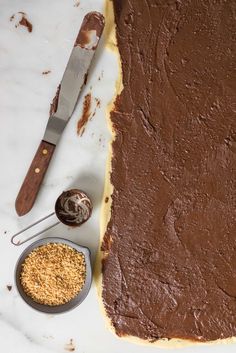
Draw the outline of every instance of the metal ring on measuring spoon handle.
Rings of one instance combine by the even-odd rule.
[[[16,246],[19,246],[25,243],[38,236],[59,224],[61,222],[68,226],[74,227],[78,227],[89,219],[91,215],[92,211],[92,204],[90,199],[87,194],[82,191],[78,189],[72,189],[62,193],[57,199],[55,205],[55,211],[33,223],[22,230],[13,235],[11,239],[11,243]],[[22,234],[29,229],[34,227],[52,216],[56,215],[59,221],[53,224],[22,241],[16,241],[17,237]]]

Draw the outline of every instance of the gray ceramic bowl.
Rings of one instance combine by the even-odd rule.
[[[81,304],[86,297],[90,289],[92,280],[92,275],[90,255],[90,251],[88,248],[80,246],[68,240],[61,238],[53,237],[45,238],[37,241],[28,246],[23,252],[17,262],[15,270],[15,278],[16,286],[20,295],[26,303],[36,310],[50,314],[57,314],[65,312],[70,310]],[[22,264],[31,251],[40,246],[50,243],[60,243],[65,244],[84,254],[85,258],[86,266],[86,278],[85,283],[82,289],[75,298],[68,302],[62,305],[55,306],[51,306],[40,304],[32,300],[24,291],[21,284],[20,279],[21,268]]]

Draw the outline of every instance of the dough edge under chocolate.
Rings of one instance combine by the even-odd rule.
[[[149,346],[169,349],[182,348],[195,345],[203,346],[217,344],[231,344],[236,343],[236,337],[234,337],[205,342],[181,339],[169,339],[167,338],[158,340],[153,342],[133,336],[123,336],[121,337],[117,336],[111,321],[107,314],[103,303],[102,294],[102,267],[101,265],[103,257],[103,251],[101,251],[101,247],[104,235],[106,232],[107,226],[111,216],[111,203],[112,201],[111,196],[113,192],[113,186],[110,180],[110,174],[112,170],[111,166],[112,158],[112,143],[115,139],[115,132],[112,127],[110,116],[110,114],[113,110],[115,106],[116,97],[120,94],[123,89],[122,78],[122,68],[120,55],[118,46],[117,44],[113,4],[111,0],[105,0],[105,12],[106,24],[104,36],[105,37],[106,47],[116,55],[119,67],[119,76],[117,79],[115,87],[115,93],[113,98],[106,108],[106,117],[108,128],[111,133],[112,137],[109,143],[105,174],[104,189],[101,208],[100,221],[100,239],[95,266],[95,282],[97,290],[99,306],[103,317],[104,317],[106,327],[119,339],[125,340],[131,343],[145,346]],[[108,202],[105,202],[106,197],[109,197]]]

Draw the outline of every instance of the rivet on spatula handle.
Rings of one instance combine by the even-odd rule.
[[[45,141],[41,141],[41,142],[33,160],[25,178],[20,190],[16,199],[15,205],[16,211],[19,216],[22,216],[29,212],[33,206],[38,193],[39,189],[44,177],[56,146]]]

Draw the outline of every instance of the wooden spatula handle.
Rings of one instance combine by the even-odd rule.
[[[49,143],[42,140],[33,160],[25,178],[20,190],[16,199],[15,205],[16,211],[19,216],[23,216],[30,211],[36,199],[39,189],[44,177],[55,149],[55,145]]]

